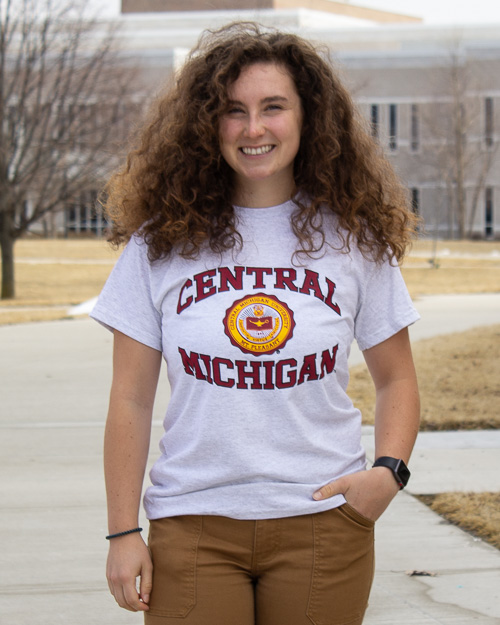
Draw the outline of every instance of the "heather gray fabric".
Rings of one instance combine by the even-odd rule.
[[[289,222],[296,205],[291,202],[265,209],[235,208],[244,247],[221,255],[205,252],[199,260],[186,260],[178,255],[150,264],[146,245],[138,238],[132,239],[120,258],[104,288],[91,316],[111,329],[116,329],[164,354],[172,393],[166,415],[160,455],[151,472],[152,483],[145,495],[145,507],[149,519],[189,514],[221,515],[238,519],[278,518],[324,511],[345,503],[342,495],[316,503],[311,494],[320,486],[343,475],[364,469],[366,463],[361,441],[361,416],[347,395],[349,350],[355,338],[363,351],[383,341],[418,319],[398,268],[365,260],[357,249],[343,254],[334,223],[326,221],[323,227],[329,244],[313,259],[294,256],[296,241]]]

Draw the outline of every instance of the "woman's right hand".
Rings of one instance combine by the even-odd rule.
[[[121,608],[134,612],[141,611],[147,611],[152,585],[152,577],[153,567],[149,551],[143,539],[137,533],[111,539],[106,573],[110,591]],[[137,590],[136,579],[140,577],[139,592]]]

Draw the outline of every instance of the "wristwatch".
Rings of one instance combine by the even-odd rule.
[[[394,458],[393,457],[383,456],[375,460],[372,467],[379,467],[381,466],[389,468],[392,472],[401,490],[406,486],[411,475],[409,470],[403,460]]]

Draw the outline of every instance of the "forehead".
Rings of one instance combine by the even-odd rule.
[[[289,96],[298,95],[296,87],[289,70],[283,65],[273,62],[257,62],[243,68],[240,73],[237,79],[228,86],[227,94],[230,99],[239,99],[241,95],[254,96],[264,93],[268,95],[273,92],[277,95],[284,95]]]

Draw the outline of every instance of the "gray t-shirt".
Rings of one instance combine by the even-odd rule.
[[[349,350],[355,338],[363,351],[383,341],[418,319],[398,267],[367,261],[355,247],[349,254],[339,252],[341,245],[333,222],[326,228],[328,245],[313,259],[293,256],[297,243],[289,222],[296,205],[291,202],[265,209],[235,208],[239,231],[243,239],[243,248],[219,255],[206,251],[195,261],[175,255],[150,264],[145,243],[136,236],[129,242],[107,281],[91,316],[111,329],[116,329],[164,354],[172,394],[164,421],[165,431],[160,444],[161,453],[150,474],[152,484],[146,491],[144,502],[148,519],[185,514],[222,515],[239,519],[259,519],[285,517],[323,511],[345,503],[341,495],[319,502],[312,500],[313,491],[333,479],[365,468],[366,462],[361,442],[361,416],[347,395]]]

